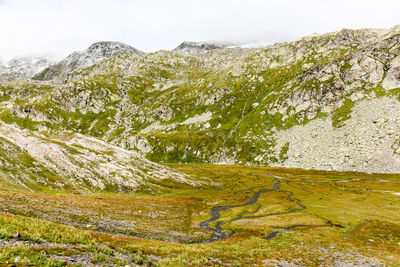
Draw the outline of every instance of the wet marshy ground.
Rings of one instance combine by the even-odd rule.
[[[178,170],[208,182],[200,187],[194,187],[165,184],[164,191],[157,195],[139,192],[135,194],[96,193],[84,195],[58,192],[33,193],[7,190],[0,190],[0,215],[18,219],[10,225],[5,221],[1,223],[2,251],[11,251],[19,244],[39,250],[43,249],[63,251],[63,247],[70,246],[78,250],[71,259],[85,259],[85,264],[98,255],[91,250],[79,257],[81,248],[67,240],[60,244],[45,232],[38,233],[37,228],[29,228],[26,224],[18,226],[22,218],[33,218],[22,221],[39,220],[50,223],[57,223],[58,227],[71,226],[78,231],[82,230],[97,238],[111,236],[113,241],[102,241],[102,245],[112,250],[116,242],[124,248],[128,246],[147,253],[154,259],[188,264],[203,259],[212,263],[232,263],[239,257],[248,258],[251,252],[254,262],[260,264],[270,257],[282,259],[269,264],[282,264],[296,259],[300,263],[313,265],[317,262],[329,264],[340,260],[349,263],[373,262],[377,263],[394,262],[400,254],[400,197],[392,192],[400,192],[400,179],[394,175],[375,175],[352,173],[317,172],[292,169],[259,168],[235,166],[193,165],[169,165]],[[127,250],[120,256],[128,262],[133,262]],[[23,241],[13,240],[14,232],[20,232]],[[187,256],[174,259],[174,250]],[[119,258],[113,254],[104,257],[112,261]],[[65,256],[51,257],[55,259],[69,258]],[[244,247],[253,248],[254,253]],[[125,240],[121,245],[118,240]]]

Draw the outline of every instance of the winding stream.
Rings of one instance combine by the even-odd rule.
[[[201,228],[213,232],[213,235],[209,238],[196,243],[208,243],[213,242],[231,237],[234,232],[230,229],[224,229],[231,231],[228,233],[223,231],[222,226],[227,222],[222,221],[218,221],[221,216],[220,212],[239,207],[243,207],[251,205],[257,202],[261,194],[274,191],[281,191],[280,186],[281,182],[279,178],[268,174],[263,174],[274,177],[274,183],[271,190],[261,186],[253,187],[246,190],[253,192],[254,194],[249,201],[243,204],[227,206],[216,206],[211,209],[211,217],[210,219],[199,224]],[[282,215],[305,210],[306,208],[301,202],[300,200],[293,198],[293,193],[289,191],[283,191],[289,193],[286,198],[288,200],[295,203],[296,207],[284,212],[277,212],[260,215],[249,215],[245,216],[244,214],[249,212],[245,210],[237,215],[236,217],[229,221],[230,222],[242,219],[249,219],[265,217],[278,215]],[[332,227],[330,226],[343,227],[340,225],[334,224],[329,219],[325,225],[294,225],[287,227],[273,227],[274,231],[267,236],[263,239],[271,240],[279,234],[295,228],[304,227],[312,228],[313,227]],[[261,203],[258,208],[250,214],[256,214],[261,209]],[[214,228],[209,225],[214,222],[216,223]]]
[[[198,243],[208,243],[228,238],[233,234],[224,233],[221,227],[224,223],[223,221],[220,221],[216,223],[215,228],[210,227],[209,225],[213,222],[218,220],[221,216],[220,212],[223,211],[234,208],[247,206],[257,202],[257,201],[259,197],[262,193],[270,191],[262,187],[261,188],[261,189],[254,193],[254,194],[248,202],[243,204],[238,205],[226,206],[216,206],[211,209],[211,212],[212,218],[206,221],[200,223],[200,227],[206,230],[212,231],[213,232],[213,236],[211,238],[204,240]],[[239,216],[241,215],[240,213]]]

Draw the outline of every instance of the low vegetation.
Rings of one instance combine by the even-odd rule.
[[[329,172],[259,167],[223,166],[196,164],[167,164],[172,168],[209,181],[201,187],[197,187],[169,182],[160,183],[161,193],[154,195],[140,191],[134,194],[94,193],[83,195],[51,191],[36,193],[6,188],[0,190],[0,261],[4,263],[25,265],[56,266],[98,264],[164,266],[214,266],[226,264],[233,266],[264,265],[269,266],[288,263],[311,266],[339,264],[370,264],[394,266],[400,261],[400,197],[393,193],[400,192],[400,178],[396,175]],[[222,222],[222,231],[228,234],[227,238],[209,243],[201,243],[213,236],[212,232],[200,227],[200,223],[211,219],[211,207],[240,205],[249,201],[260,188],[264,188],[256,202],[250,205],[232,208],[221,212],[221,217],[208,225],[213,229],[218,222]],[[279,231],[274,238],[266,239],[273,231]]]

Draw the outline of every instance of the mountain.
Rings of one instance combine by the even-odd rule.
[[[71,54],[63,60],[53,65],[48,67],[41,72],[34,76],[33,79],[38,80],[50,80],[63,74],[71,71],[81,67],[88,67],[101,60],[113,57],[114,56],[126,54],[142,54],[142,52],[128,45],[124,44],[120,42],[103,41],[101,42],[97,42],[93,44],[85,50],[81,52],[75,52]]]
[[[231,45],[229,44],[218,43],[200,42],[190,42],[184,41],[186,42],[182,42],[179,46],[174,49],[173,50],[173,51],[182,53],[191,54],[203,54],[216,49],[223,49]]]
[[[6,66],[0,64],[0,81],[21,80],[29,79],[36,74],[40,72],[49,66],[53,64],[53,61],[47,58],[43,57],[21,57],[12,59],[8,62]]]
[[[0,185],[5,186],[15,186],[29,190],[44,189],[63,189],[68,191],[89,192],[96,190],[103,190],[125,192],[131,192],[140,189],[156,193],[159,187],[154,181],[170,179],[178,183],[185,183],[195,185],[187,176],[163,166],[150,162],[135,152],[116,147],[96,139],[77,134],[59,133],[55,136],[42,134],[30,131],[23,131],[17,127],[0,123]]]
[[[59,63],[65,73],[62,80],[11,82],[0,84],[0,120],[34,132],[55,135],[62,133],[77,134],[131,151],[136,151],[153,162],[195,162],[274,166],[329,170],[386,173],[400,173],[400,26],[386,30],[365,29],[355,30],[344,29],[338,32],[309,36],[290,43],[278,43],[261,49],[231,48],[214,48],[205,53],[179,53],[165,50],[146,54],[133,53],[114,56],[84,67],[89,62],[76,64],[81,68],[67,68],[67,63]],[[52,71],[45,71],[38,76],[50,78],[57,75],[45,76]]]

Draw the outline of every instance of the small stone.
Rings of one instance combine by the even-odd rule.
[[[12,236],[14,238],[20,238],[21,236],[21,235],[18,231],[17,233],[13,233]]]
[[[223,263],[219,260],[221,259],[215,258],[210,257],[206,259],[212,263],[219,264],[221,265]]]

